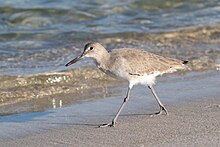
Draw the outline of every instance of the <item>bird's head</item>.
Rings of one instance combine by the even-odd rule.
[[[96,60],[102,56],[103,52],[107,52],[105,48],[99,43],[95,42],[91,42],[93,43],[88,43],[86,44],[82,53],[82,54],[72,60],[65,65],[66,66],[68,66],[75,63],[81,59],[85,57],[90,57],[96,59]]]

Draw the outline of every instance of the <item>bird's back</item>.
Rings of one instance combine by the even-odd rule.
[[[156,72],[160,72],[160,74],[166,73],[168,72],[172,72],[178,69],[182,69],[185,68],[184,63],[184,61],[161,56],[151,53],[142,50],[136,49],[123,48],[121,49],[114,49],[110,54],[111,69],[114,70],[118,70],[119,67],[121,71],[124,71],[130,74],[130,75],[134,74],[135,75],[144,75],[148,74],[148,75],[152,74]]]

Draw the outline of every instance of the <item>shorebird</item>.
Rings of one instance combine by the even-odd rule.
[[[100,125],[99,127],[115,126],[117,119],[123,108],[128,101],[129,100],[130,92],[133,86],[139,84],[147,86],[151,91],[160,107],[160,111],[154,114],[159,116],[164,111],[166,115],[168,115],[168,111],[162,103],[156,93],[153,86],[155,83],[156,77],[165,73],[171,73],[177,70],[186,68],[185,64],[189,61],[184,61],[176,59],[160,56],[152,53],[137,49],[127,48],[114,49],[109,53],[101,44],[96,42],[92,42],[85,45],[84,50],[81,55],[80,55],[69,62],[64,66],[68,66],[76,62],[85,57],[93,58],[98,68],[105,73],[110,76],[118,78],[122,78],[128,81],[128,88],[127,93],[118,111],[113,119],[110,123]]]

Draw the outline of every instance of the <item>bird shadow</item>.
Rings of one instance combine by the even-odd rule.
[[[97,128],[101,128],[99,126],[104,124],[102,123],[94,123],[90,122],[92,123],[86,122],[87,123],[79,122],[73,122],[65,123],[63,122],[61,123],[54,122],[49,124],[53,125],[57,125],[68,126],[85,126]],[[154,113],[139,113],[125,114],[121,114],[120,117],[129,117],[142,116],[146,116],[151,117],[155,115],[156,116],[158,116],[154,114],[157,114],[159,112]],[[116,115],[105,115],[105,119],[107,119],[106,116],[108,117],[112,117],[112,118]],[[93,117],[95,116],[97,117],[101,115],[93,115]],[[108,120],[111,121],[111,120],[112,119]]]
[[[57,125],[70,126],[84,126],[95,127],[96,128],[97,126],[97,129],[100,124],[96,123],[83,123],[77,122],[79,123],[48,123],[52,125]]]
[[[119,116],[150,116],[158,114],[158,112],[154,112],[156,113],[138,113],[126,114],[122,114]]]

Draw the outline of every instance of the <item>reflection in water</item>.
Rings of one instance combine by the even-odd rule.
[[[53,109],[60,108],[62,108],[63,104],[63,101],[61,100],[59,100],[58,107],[57,106],[56,99],[53,98],[51,101],[52,101],[52,105]]]
[[[55,110],[56,107],[56,101],[53,97],[52,101],[52,105]]]
[[[61,99],[60,101],[59,99],[59,107],[62,108],[62,104],[63,104]]]

